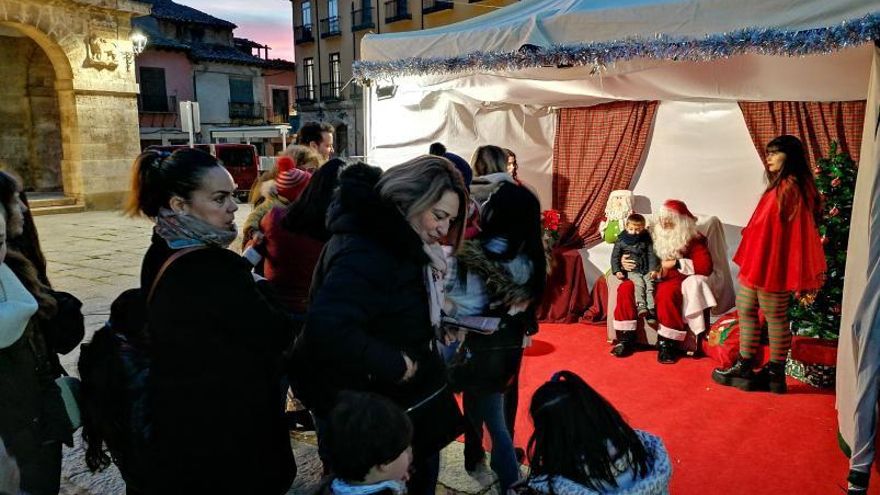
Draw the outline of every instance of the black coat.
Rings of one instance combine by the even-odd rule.
[[[436,348],[434,332],[430,321],[428,295],[424,280],[428,260],[419,237],[397,210],[382,203],[371,187],[350,185],[343,181],[336,202],[328,215],[328,225],[332,234],[321,255],[313,278],[311,302],[303,331],[295,346],[293,380],[297,395],[309,408],[326,417],[340,390],[371,391],[389,397],[405,410],[423,404],[409,413],[414,425],[413,445],[417,455],[435,452],[454,439],[460,430],[461,416],[453,397],[446,385],[444,364]],[[418,365],[418,371],[411,380],[401,384],[405,371],[404,352]]]
[[[620,233],[617,240],[614,245],[611,262],[612,266],[612,273],[628,272],[622,268],[621,259],[624,254],[629,255],[630,259],[636,262],[636,267],[631,271],[635,273],[646,274],[652,271],[659,271],[660,267],[660,261],[654,252],[652,240],[649,232],[644,231],[638,235],[632,235],[625,231]]]
[[[150,396],[152,405],[155,482],[155,493],[236,493],[277,494],[286,492],[297,472],[284,419],[280,386],[282,354],[292,340],[291,321],[262,292],[252,278],[249,264],[232,251],[213,247],[185,254],[172,263],[159,282],[148,308],[148,326],[152,343],[152,362]],[[157,272],[173,251],[156,235],[144,259],[141,280],[143,290],[148,293]]]

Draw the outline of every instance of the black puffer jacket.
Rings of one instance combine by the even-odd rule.
[[[282,414],[282,353],[291,345],[293,324],[284,312],[253,281],[249,264],[232,251],[211,247],[186,254],[173,262],[158,283],[148,310],[148,325],[152,343],[152,366],[149,390],[152,405],[155,472],[153,478],[155,493],[231,493],[278,494],[286,492],[296,473],[288,432]],[[144,259],[141,278],[142,288],[148,292],[162,264],[174,252],[156,235]]]
[[[344,171],[337,198],[328,215],[328,226],[333,235],[325,247],[314,273],[311,301],[303,333],[297,341],[293,359],[295,369],[292,375],[298,397],[320,416],[326,416],[340,390],[364,390],[382,394],[407,409],[414,424],[414,448],[424,453],[435,451],[454,439],[458,431],[461,417],[451,393],[446,386],[444,365],[436,349],[424,276],[428,260],[419,237],[395,208],[383,203],[373,189],[374,178],[347,177]],[[406,369],[403,352],[416,362],[419,370],[411,380],[401,383]]]

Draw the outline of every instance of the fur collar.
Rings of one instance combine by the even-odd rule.
[[[474,273],[484,280],[489,297],[493,300],[499,300],[505,307],[531,301],[531,291],[527,285],[514,282],[509,272],[504,266],[502,262],[490,260],[487,258],[481,242],[477,240],[469,240],[464,243],[456,256],[459,264],[467,271]]]

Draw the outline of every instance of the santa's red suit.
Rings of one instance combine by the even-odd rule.
[[[682,282],[690,275],[698,275],[709,276],[713,270],[713,263],[706,239],[702,234],[696,233],[683,249],[679,249],[674,257],[677,261],[676,267],[667,270],[661,281],[656,284],[655,297],[657,318],[659,325],[658,334],[670,340],[683,341],[686,336],[685,328],[686,324],[682,312],[683,303]],[[614,312],[614,329],[619,332],[634,332],[637,327],[638,313],[634,296],[635,285],[629,280],[622,282],[618,289],[616,306]],[[695,222],[695,218],[682,203],[674,206],[681,209],[686,222]],[[670,200],[667,204],[680,202]]]

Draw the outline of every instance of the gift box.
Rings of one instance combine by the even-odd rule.
[[[786,361],[786,374],[802,382],[818,388],[828,388],[834,386],[836,377],[837,341],[799,336],[794,336],[792,340],[792,346]]]

